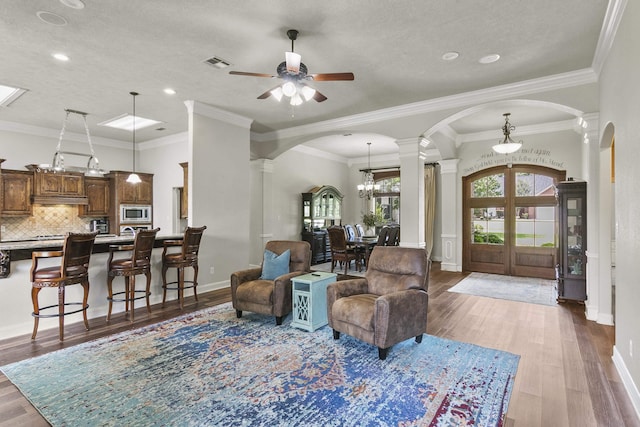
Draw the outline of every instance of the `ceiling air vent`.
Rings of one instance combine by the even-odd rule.
[[[205,60],[204,62],[215,67],[219,69],[223,69],[228,67],[232,64],[231,63],[221,58],[215,56]]]

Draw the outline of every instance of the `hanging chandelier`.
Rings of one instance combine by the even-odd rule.
[[[101,169],[100,170],[98,158],[95,155],[86,118],[88,113],[70,109],[65,109],[66,114],[59,137],[58,143],[51,164],[41,164],[37,166],[41,171],[52,172],[62,172],[66,171],[79,172],[92,176],[101,176],[107,172]],[[62,150],[62,144],[68,121],[71,114],[82,116],[90,152],[88,154],[76,152],[66,151]],[[64,155],[70,155],[84,157],[88,158],[86,167],[72,166],[65,166],[65,160]]]
[[[515,126],[510,124],[509,119],[510,113],[504,113],[503,115],[505,118],[505,123],[502,129],[504,136],[504,140],[500,142],[492,147],[495,152],[502,154],[510,154],[515,152],[519,150],[522,146],[522,141],[516,142],[510,137],[511,131],[515,130]]]
[[[370,162],[370,150],[371,142],[368,142],[368,167],[364,171],[363,183],[357,186],[358,192],[360,198],[366,198],[367,200],[371,200],[375,192],[380,191],[380,185],[375,183],[373,174],[371,169]]]

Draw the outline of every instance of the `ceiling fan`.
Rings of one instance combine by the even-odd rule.
[[[287,35],[291,42],[291,52],[285,52],[285,61],[280,63],[277,68],[277,75],[259,73],[236,71],[230,71],[229,74],[235,75],[261,77],[280,78],[285,82],[269,90],[257,97],[257,99],[265,99],[272,96],[279,101],[285,96],[290,97],[290,105],[299,105],[303,103],[303,98],[308,101],[312,99],[318,102],[324,101],[328,98],[313,88],[307,85],[306,81],[350,81],[354,80],[354,74],[350,72],[338,73],[327,73],[309,74],[306,65],[301,62],[301,55],[294,52],[294,42],[297,38],[299,32],[294,29],[287,30]]]

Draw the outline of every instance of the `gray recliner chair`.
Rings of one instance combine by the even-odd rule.
[[[246,311],[275,316],[277,326],[281,325],[284,317],[292,311],[292,278],[310,272],[311,252],[310,244],[305,241],[270,241],[265,244],[265,249],[279,255],[290,249],[289,273],[281,275],[272,280],[261,279],[263,270],[262,266],[232,273],[230,278],[232,295],[232,303],[238,318],[242,317],[242,310]]]
[[[413,337],[419,344],[427,328],[428,282],[430,262],[424,249],[387,246],[375,247],[371,255],[365,278],[340,281],[330,284],[327,289],[327,300],[328,322],[333,331],[334,340],[339,338],[342,332],[378,347],[380,360],[386,359],[388,349],[393,345]]]

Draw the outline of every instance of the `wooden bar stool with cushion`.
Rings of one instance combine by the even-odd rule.
[[[163,289],[163,307],[166,301],[166,290],[178,290],[178,297],[181,309],[183,308],[184,292],[184,288],[193,288],[195,300],[198,301],[197,292],[198,260],[198,253],[201,240],[204,230],[208,227],[205,226],[198,228],[187,227],[182,240],[167,240],[163,242],[162,267]],[[166,275],[168,268],[177,268],[177,281],[167,282]],[[193,281],[184,281],[184,271],[185,267],[190,267],[194,268]],[[172,253],[168,252],[169,247],[181,247],[181,251]],[[191,286],[185,286],[185,283],[191,283]],[[172,287],[167,285],[177,285]]]
[[[151,256],[155,241],[156,235],[160,228],[150,230],[137,230],[133,245],[112,245],[109,247],[108,270],[108,281],[107,279],[109,305],[106,320],[110,321],[113,302],[125,302],[125,312],[129,312],[129,302],[131,305],[131,313],[130,320],[134,321],[134,305],[136,299],[146,298],[147,313],[151,313],[149,298],[151,281]],[[124,277],[125,285],[125,291],[113,293],[112,283],[114,278],[120,276]],[[146,278],[146,286],[145,290],[135,290],[135,275],[145,274]],[[124,258],[114,259],[115,254],[123,251],[131,251],[131,256]],[[113,298],[120,295],[124,295],[124,298]],[[136,293],[144,295],[136,296]]]
[[[87,317],[89,285],[89,262],[95,239],[97,233],[67,233],[61,251],[36,251],[32,253],[32,266],[30,274],[32,289],[31,293],[33,305],[34,328],[31,339],[35,339],[37,333],[40,317],[59,317],[59,340],[64,340],[64,316],[75,313],[83,312],[85,328],[89,331],[89,325]],[[38,296],[42,288],[58,288],[58,304],[40,307]],[[65,302],[65,287],[74,284],[81,284],[84,289],[83,302]],[[61,257],[60,265],[44,267],[38,265],[41,259]],[[42,314],[42,310],[58,307],[58,312],[54,314]],[[77,310],[65,311],[65,306],[81,306]]]

